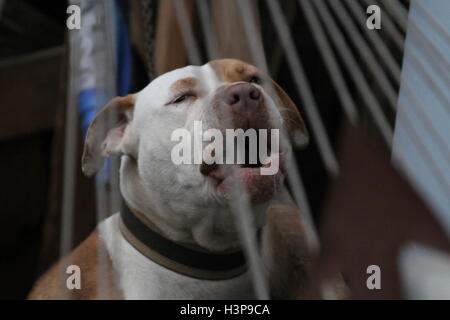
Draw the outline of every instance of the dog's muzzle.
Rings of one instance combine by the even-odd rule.
[[[249,83],[238,82],[225,88],[218,93],[219,101],[216,106],[219,118],[224,118],[222,132],[226,129],[241,129],[245,132],[251,130],[256,133],[257,141],[244,140],[245,147],[240,150],[244,155],[245,161],[229,163],[224,160],[220,164],[203,162],[200,166],[200,174],[210,178],[219,195],[229,200],[231,199],[236,188],[236,183],[242,184],[246,188],[251,204],[259,204],[270,200],[279,188],[284,172],[284,165],[281,151],[278,142],[276,150],[272,149],[271,129],[274,129],[270,119],[268,107],[264,95],[259,86]],[[259,131],[266,131],[266,141],[262,140],[266,147],[264,155],[268,154],[270,161],[264,165],[261,161]],[[261,168],[275,165],[279,168],[271,175],[261,175]],[[251,156],[258,158],[256,162],[249,162]],[[239,149],[236,143],[232,141],[236,151]],[[256,148],[250,148],[250,143],[254,143]],[[228,141],[224,144],[228,146]]]

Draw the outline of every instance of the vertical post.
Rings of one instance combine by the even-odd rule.
[[[183,40],[183,36],[181,31],[173,1],[160,1],[158,10],[157,21],[155,51],[155,66],[157,75],[163,74],[169,71],[187,65],[188,57]],[[184,3],[188,16],[192,17],[193,8],[194,4],[193,0],[189,0]]]

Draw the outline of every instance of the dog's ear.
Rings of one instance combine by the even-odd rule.
[[[100,171],[103,166],[104,158],[111,155],[117,155],[122,154],[122,146],[128,130],[127,127],[133,117],[135,98],[134,94],[123,97],[117,97],[111,100],[95,117],[89,127],[86,135],[82,160],[82,170],[85,175],[91,176]]]
[[[309,134],[304,122],[296,106],[289,96],[286,93],[276,82],[272,80],[273,87],[278,98],[277,105],[283,118],[290,137],[292,141],[293,146],[298,149],[303,149],[308,145],[309,141]]]

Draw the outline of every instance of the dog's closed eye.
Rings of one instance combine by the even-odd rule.
[[[173,103],[178,104],[176,103],[180,103],[186,100],[189,96],[185,94],[186,95],[183,95],[174,100]]]
[[[195,98],[195,95],[192,93],[184,93],[180,95],[179,95],[174,99],[172,100],[168,103],[165,105],[176,104],[180,104],[192,98]]]

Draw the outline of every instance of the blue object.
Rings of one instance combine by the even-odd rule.
[[[130,93],[132,81],[132,58],[131,45],[128,32],[128,27],[123,14],[127,11],[127,5],[120,1],[116,1],[117,32],[116,36],[117,40],[116,42],[117,68],[117,81],[118,95],[123,96]]]
[[[81,91],[78,95],[78,105],[80,116],[83,135],[85,136],[88,128],[98,111],[98,109],[105,105],[109,99],[105,89],[89,88]]]

